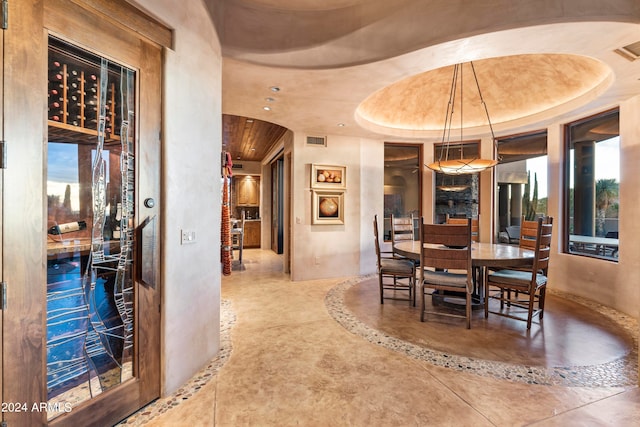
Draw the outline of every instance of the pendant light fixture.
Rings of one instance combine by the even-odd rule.
[[[452,175],[458,175],[476,173],[494,167],[498,162],[498,160],[490,159],[484,159],[480,157],[465,157],[464,153],[463,134],[464,123],[463,120],[463,103],[464,99],[463,74],[463,64],[454,64],[453,74],[449,98],[443,131],[442,146],[437,160],[427,165],[428,168],[436,172]],[[460,113],[460,141],[453,144],[460,150],[460,157],[456,156],[455,158],[449,156],[450,142],[452,121],[455,107],[459,107]],[[487,107],[482,95],[473,62],[469,62],[480,100],[486,116],[491,134],[492,141],[495,145],[495,137]],[[458,106],[456,106],[456,97],[459,92],[459,97]]]

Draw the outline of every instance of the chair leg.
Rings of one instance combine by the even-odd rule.
[[[380,303],[383,304],[384,304],[383,285],[383,279],[382,274],[379,273],[379,280],[380,298]]]
[[[410,298],[412,298],[412,306],[415,307],[416,305],[416,284],[415,277],[414,277],[410,279]]]
[[[529,300],[528,312],[527,323],[527,330],[531,329],[533,311],[534,309],[535,299],[535,295],[536,293],[534,289],[531,293],[530,291]]]
[[[470,329],[471,325],[471,306],[472,300],[471,293],[467,292],[466,293],[466,321],[467,329]]]
[[[420,286],[421,301],[420,306],[420,321],[423,322],[424,322],[425,301],[424,288],[423,284],[422,283]]]
[[[484,287],[484,312],[485,318],[488,318],[489,310],[489,286],[487,282],[487,277],[485,274]]]
[[[540,312],[539,317],[541,319],[543,318],[545,301],[546,289],[545,287],[541,287],[539,291],[539,295],[538,304]]]

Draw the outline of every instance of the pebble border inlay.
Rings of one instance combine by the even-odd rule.
[[[479,359],[436,351],[390,336],[367,325],[357,319],[344,303],[344,293],[353,286],[363,281],[378,276],[374,274],[349,279],[333,287],[325,296],[325,304],[330,315],[341,325],[353,334],[360,336],[372,343],[403,354],[414,359],[426,361],[434,365],[488,377],[522,383],[550,386],[555,385],[574,387],[619,387],[636,385],[638,376],[638,356],[637,349],[638,325],[636,320],[619,312],[586,299],[549,289],[547,292],[585,305],[610,318],[631,335],[634,341],[633,348],[626,356],[614,361],[600,365],[557,367],[549,368],[511,364],[503,362]]]
[[[221,300],[220,321],[221,326],[220,335],[220,349],[218,355],[208,363],[206,367],[202,369],[196,374],[183,386],[171,395],[157,400],[143,408],[119,424],[119,426],[139,426],[145,424],[157,416],[164,413],[191,398],[205,385],[211,380],[224,365],[229,358],[232,352],[231,331],[236,321],[236,316],[229,300]]]

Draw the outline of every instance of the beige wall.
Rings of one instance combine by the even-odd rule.
[[[163,380],[162,391],[165,395],[174,391],[217,354],[219,349],[220,287],[221,277],[219,244],[220,240],[221,194],[220,164],[221,140],[221,55],[216,33],[201,1],[181,2],[178,8],[174,0],[132,0],[174,30],[174,48],[165,52],[164,70],[163,159],[163,230],[162,234],[163,304],[162,314],[163,328],[162,359]],[[196,242],[188,245],[180,245],[180,229],[196,231]]]
[[[363,218],[375,213],[373,200],[379,199],[379,215],[382,215],[383,161],[383,148],[372,149],[371,145],[382,144],[363,139],[328,135],[326,147],[306,146],[306,134],[294,131],[292,177],[292,193],[293,197],[292,216],[292,280],[304,280],[322,278],[352,276],[360,274],[360,260],[361,238],[372,233],[371,219]],[[346,166],[345,214],[344,225],[312,225],[312,193],[310,185],[311,164],[339,165]],[[371,190],[374,182],[378,182],[377,191]]]

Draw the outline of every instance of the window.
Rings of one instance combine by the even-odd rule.
[[[620,165],[619,110],[615,110],[566,125],[566,137],[567,169],[565,173],[565,252],[579,255],[596,257],[613,261],[618,260],[618,237]]]
[[[479,215],[479,174],[450,175],[442,173],[434,173],[435,186],[434,223],[445,223],[447,217],[472,218],[477,219]],[[480,142],[471,142],[440,144],[434,145],[434,159],[447,158],[451,159],[474,158],[479,157],[480,149]]]
[[[384,240],[391,240],[391,230],[389,218],[392,214],[398,217],[408,217],[412,214],[417,221],[421,216],[422,172],[421,145],[405,145],[389,143],[385,144],[384,161]]]
[[[498,233],[498,241],[502,243],[517,243],[520,225],[522,217],[530,220],[547,214],[547,132],[547,130],[499,138],[497,138],[497,152],[500,162],[496,167],[497,198],[496,221],[496,229]]]

